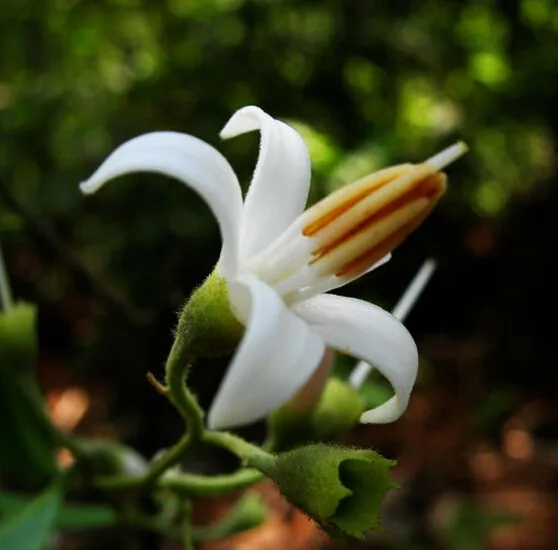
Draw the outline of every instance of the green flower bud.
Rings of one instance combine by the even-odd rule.
[[[315,433],[318,439],[323,440],[334,438],[347,432],[354,426],[359,423],[360,416],[365,411],[365,403],[356,390],[347,383],[338,378],[332,377],[328,381],[317,408],[314,412],[313,418]]]
[[[234,316],[231,310],[228,298],[228,290],[226,280],[220,276],[214,271],[194,292],[183,308],[176,331],[176,343],[184,352],[184,356],[191,358],[214,356],[230,352],[235,349],[242,337],[244,328]]]
[[[357,391],[348,384],[338,378],[333,377],[329,379],[315,409],[308,411],[301,411],[291,403],[286,404],[268,417],[268,428],[274,450],[286,450],[305,443],[329,440],[342,435],[347,432],[358,423],[361,415],[365,408],[364,402]]]
[[[390,469],[395,463],[370,450],[363,450],[316,444],[297,449],[278,455],[272,466],[265,473],[274,480],[282,494],[293,504],[313,518],[328,532],[336,534],[340,533],[361,539],[367,530],[381,528],[379,517],[381,506],[388,490],[397,486],[392,480],[389,474]]]

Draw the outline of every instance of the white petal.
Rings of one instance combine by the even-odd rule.
[[[236,274],[239,255],[240,227],[242,211],[242,198],[239,183],[233,170],[227,161],[218,151],[208,144],[190,135],[173,132],[154,132],[139,136],[121,145],[106,159],[91,177],[79,186],[84,193],[93,193],[109,180],[125,174],[136,172],[157,172],[177,179],[199,193],[211,209],[219,224],[223,243],[221,258],[221,270],[226,277]]]
[[[310,182],[310,162],[307,148],[301,136],[290,126],[273,118],[258,107],[250,106],[241,109],[234,114],[220,133],[222,138],[228,138],[259,129],[261,133],[260,151],[257,163],[245,202],[241,239],[242,253],[244,258],[257,254],[282,233],[303,211],[306,203]]]
[[[229,285],[232,307],[247,327],[244,337],[238,348],[209,412],[208,424],[211,429],[218,429],[246,424],[261,419],[290,399],[308,379],[320,363],[325,347],[322,338],[311,330],[305,322],[290,312],[272,288],[253,276],[249,275]]]
[[[326,275],[309,282],[307,286],[303,285],[298,289],[282,296],[288,304],[293,304],[297,302],[303,301],[313,296],[331,291],[340,288],[369,273],[382,266],[386,263],[390,261],[392,255],[389,253],[364,272],[358,275],[348,278],[337,277],[336,275]],[[280,288],[278,283],[274,287]]]
[[[346,278],[336,277],[335,275],[331,276],[331,284],[324,288],[322,292],[326,292],[340,288],[364,276],[381,267],[390,261],[392,257],[392,253],[388,253],[362,273],[359,274],[352,277]]]
[[[405,322],[407,316],[410,312],[419,298],[430,279],[436,267],[436,262],[432,259],[427,259],[414,277],[409,285],[392,310],[392,315],[402,322]],[[353,387],[358,388],[362,385],[374,367],[365,361],[360,361],[353,370],[349,378],[349,382]]]
[[[418,365],[418,354],[414,340],[405,327],[389,313],[375,305],[360,300],[332,295],[324,294],[294,305],[292,309],[310,324],[315,331],[322,335],[328,345],[340,351],[374,364],[381,373],[388,379],[395,391],[395,396],[382,405],[362,415],[361,422],[387,423],[396,420],[406,409],[411,391],[416,378]]]

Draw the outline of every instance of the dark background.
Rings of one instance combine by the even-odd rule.
[[[83,415],[74,421],[81,433],[125,439],[147,456],[176,440],[181,425],[171,409],[144,381],[147,370],[161,375],[178,307],[211,270],[220,249],[218,229],[203,201],[183,186],[153,175],[130,176],[85,199],[77,187],[115,146],[140,133],[160,129],[185,131],[209,141],[225,154],[247,185],[257,154],[257,134],[220,144],[217,134],[230,115],[244,104],[255,104],[299,129],[308,143],[313,163],[311,201],[381,166],[402,161],[420,161],[460,138],[469,144],[471,153],[449,168],[449,191],[429,221],[397,251],[391,263],[343,291],[391,307],[425,257],[436,257],[440,268],[407,323],[417,340],[423,363],[417,390],[406,417],[394,425],[356,430],[355,438],[400,459],[399,475],[404,487],[385,515],[392,537],[377,543],[399,548],[556,548],[556,511],[553,504],[558,475],[557,356],[555,322],[557,269],[554,262],[558,229],[557,145],[558,5],[551,0],[440,0],[403,2],[311,0],[10,0],[0,4],[0,234],[15,296],[39,304],[40,379],[55,417],[58,402],[72,387],[86,402]],[[225,365],[199,364],[192,381],[207,403]],[[502,519],[495,510],[511,512],[517,520]]]

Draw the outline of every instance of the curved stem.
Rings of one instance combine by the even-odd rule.
[[[214,431],[207,431],[203,435],[202,441],[225,448],[243,460],[251,468],[241,470],[232,474],[216,476],[206,476],[189,473],[173,473],[161,478],[160,475],[171,465],[179,461],[182,453],[191,441],[187,434],[155,464],[151,470],[144,476],[137,477],[117,476],[107,476],[98,478],[93,482],[97,488],[104,491],[125,491],[140,490],[151,485],[164,489],[169,489],[190,496],[216,496],[252,485],[262,479],[262,472],[268,472],[273,466],[275,457],[256,446],[231,433]]]
[[[261,473],[249,470],[230,476],[220,476],[208,478],[191,474],[171,474],[161,478],[162,474],[180,462],[186,450],[194,443],[203,442],[224,447],[242,459],[246,465],[253,467],[263,472],[270,470],[274,463],[274,456],[230,433],[205,430],[204,414],[195,397],[185,384],[186,376],[193,354],[191,347],[196,335],[188,321],[187,310],[183,310],[176,336],[166,363],[166,386],[156,383],[150,378],[158,391],[166,395],[185,420],[187,430],[185,435],[171,448],[164,453],[152,466],[145,476],[134,478],[127,478],[123,476],[115,476],[95,480],[95,485],[102,490],[140,490],[148,486],[165,487],[188,493],[201,495],[218,494],[249,485],[261,479]]]
[[[246,468],[229,475],[203,476],[186,473],[166,477],[160,480],[158,484],[160,488],[167,489],[190,496],[215,497],[251,486],[263,479],[263,474],[256,469]]]
[[[188,431],[192,440],[201,440],[204,430],[204,413],[197,401],[186,385],[185,380],[190,361],[186,348],[186,344],[183,338],[176,338],[169,354],[165,368],[166,372],[166,380],[169,398],[173,404],[184,418],[187,423]]]
[[[172,474],[156,480],[156,488],[167,489],[188,496],[214,497],[250,486],[259,481],[263,478],[262,474],[254,469],[243,469],[231,474],[212,476],[207,476],[188,473]],[[119,492],[138,490],[145,488],[148,484],[148,476],[133,477],[121,476],[102,476],[94,480],[94,486],[102,491]]]
[[[145,477],[145,483],[150,484],[159,478],[163,473],[180,462],[185,452],[192,442],[191,432],[188,432],[172,447],[168,450],[157,460],[153,464]]]
[[[207,431],[204,436],[204,441],[224,448],[236,455],[243,460],[246,465],[253,467],[263,472],[267,472],[272,468],[275,461],[275,456],[252,444],[239,437],[227,432],[211,431]]]
[[[172,403],[179,412],[186,422],[187,432],[177,443],[160,457],[153,465],[145,478],[145,483],[152,483],[167,470],[180,462],[186,450],[194,443],[202,439],[205,431],[204,422],[204,414],[195,397],[190,391],[185,382],[185,378],[189,365],[184,340],[176,338],[169,354],[166,365],[167,386],[164,390]]]

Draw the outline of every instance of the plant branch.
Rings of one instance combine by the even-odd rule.
[[[207,431],[204,435],[204,441],[224,448],[241,458],[246,465],[257,469],[265,473],[271,469],[275,461],[275,456],[231,433],[215,431]]]
[[[189,473],[171,473],[156,480],[156,488],[167,489],[185,496],[191,496],[214,497],[247,487],[263,479],[262,473],[254,469],[243,469],[234,473],[215,476],[207,476]],[[149,485],[147,476],[133,477],[115,475],[113,476],[105,476],[96,478],[93,483],[97,489],[107,492],[122,492],[146,489]]]

